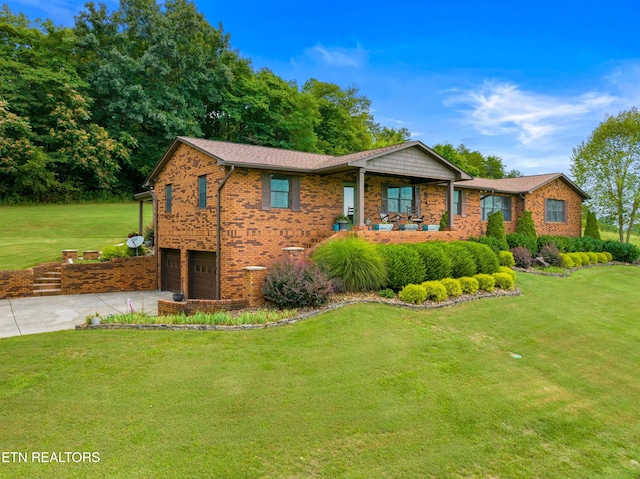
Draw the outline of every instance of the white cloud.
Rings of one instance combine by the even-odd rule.
[[[308,60],[317,65],[334,68],[357,68],[366,64],[368,60],[368,52],[359,45],[354,48],[332,48],[326,47],[320,44],[314,46],[305,50],[302,59],[292,59],[291,64],[298,65]]]
[[[596,113],[600,115],[604,108],[616,102],[618,98],[607,93],[589,92],[578,96],[570,97],[555,96],[521,90],[518,86],[510,83],[485,82],[480,88],[473,90],[459,91],[449,97],[445,102],[445,107],[460,103],[469,107],[463,110],[464,118],[475,130],[486,136],[515,135],[520,143],[527,146],[539,140],[556,134],[567,129],[572,121],[576,121]]]

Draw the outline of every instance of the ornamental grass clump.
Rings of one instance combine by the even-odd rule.
[[[453,298],[460,296],[462,293],[462,289],[459,280],[454,278],[445,278],[439,281],[445,288],[447,292],[448,297]]]
[[[495,280],[493,276],[488,274],[477,274],[473,276],[478,282],[479,290],[487,292],[493,292],[495,289]]]
[[[423,302],[427,299],[427,292],[424,286],[417,284],[410,284],[403,287],[398,294],[399,299],[405,302],[415,304],[419,304]]]
[[[478,280],[473,277],[462,277],[458,278],[463,294],[467,294],[472,295],[476,294],[479,289],[479,285]]]
[[[338,279],[346,291],[354,292],[372,290],[378,290],[386,285],[387,271],[384,258],[376,246],[359,237],[351,235],[344,238],[332,240],[318,247],[313,256],[313,260],[334,279]]]
[[[500,266],[502,266],[512,268],[515,264],[515,262],[513,254],[511,251],[500,251],[498,254],[498,261]]]
[[[421,283],[426,292],[427,300],[438,302],[445,301],[448,297],[447,290],[443,284],[439,281],[428,281]]]
[[[494,282],[495,287],[499,289],[505,290],[509,290],[514,289],[514,280],[511,275],[506,273],[498,272],[492,275]]]

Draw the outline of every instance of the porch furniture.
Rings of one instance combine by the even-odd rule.
[[[420,227],[424,220],[424,215],[420,216],[419,215],[419,211],[417,207],[407,207],[407,213],[408,221]]]
[[[381,222],[385,223],[390,223],[394,222],[398,223],[400,218],[401,218],[401,215],[396,214],[387,212],[385,207],[383,206],[377,206],[378,211],[380,219]]]

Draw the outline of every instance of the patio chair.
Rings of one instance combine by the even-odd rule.
[[[419,215],[419,211],[417,207],[407,207],[407,212],[408,222],[415,224],[419,227],[421,226],[424,220],[424,215],[420,216]]]
[[[395,222],[396,224],[400,221],[401,215],[396,214],[387,212],[385,207],[383,206],[377,206],[378,211],[381,223],[382,222],[386,222],[390,223]]]

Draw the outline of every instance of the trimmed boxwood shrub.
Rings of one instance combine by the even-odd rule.
[[[427,281],[422,283],[422,285],[426,291],[427,299],[432,301],[439,302],[446,300],[448,297],[447,290],[443,284],[439,281]]]
[[[453,242],[449,243],[442,243],[443,250],[452,263],[451,277],[458,278],[465,276],[472,276],[477,273],[476,263],[471,253],[465,247],[459,244],[463,242]]]
[[[414,249],[404,245],[388,244],[381,244],[377,246],[385,261],[387,272],[387,286],[393,290],[398,291],[408,284],[419,284],[425,276],[425,267],[419,255]]]
[[[409,245],[411,247],[418,253],[425,267],[425,276],[422,280],[438,280],[449,277],[451,276],[452,264],[451,259],[445,254],[441,244],[430,242],[423,243],[417,243]]]
[[[603,263],[603,264],[608,262],[606,254],[601,252],[597,252],[599,253],[595,253],[597,257],[598,263]]]
[[[505,290],[509,290],[514,288],[514,279],[508,273],[497,272],[492,275],[494,281],[495,287],[501,289]]]
[[[343,238],[332,240],[319,246],[313,254],[313,260],[328,273],[331,278],[338,278],[346,291],[355,291],[378,290],[385,285],[387,274],[386,263],[376,245],[354,235],[350,235]]]
[[[479,287],[480,291],[493,292],[495,288],[495,281],[492,275],[486,274],[477,274],[473,276],[478,282]]]
[[[425,301],[427,297],[427,291],[423,285],[414,284],[410,284],[403,287],[398,294],[398,298],[405,302],[410,303],[417,304],[421,303]]]
[[[566,253],[566,255],[573,263],[573,267],[579,267],[583,265],[581,253],[574,252],[572,253]]]
[[[591,263],[590,259],[587,253],[583,252],[578,252],[576,253],[580,256],[582,263],[583,266],[587,266],[587,265],[591,264]]]
[[[618,241],[604,241],[603,250],[610,253],[614,261],[632,263],[640,258],[640,249],[632,243],[622,243]]]
[[[499,265],[496,254],[486,245],[474,242],[463,241],[459,243],[470,252],[476,264],[476,272],[484,274],[491,274],[497,272]]]
[[[588,255],[590,264],[595,264],[599,263],[597,254],[593,252],[587,252],[586,254]]]
[[[469,237],[468,240],[469,241],[475,242],[489,246],[495,254],[499,254],[499,252],[504,251],[509,249],[506,239],[500,240],[494,237],[484,236],[480,236],[478,237]]]
[[[265,279],[263,290],[264,297],[282,308],[293,308],[310,306],[314,307],[326,304],[333,291],[332,284],[326,273],[315,264],[302,261],[285,260],[272,265]]]
[[[530,251],[530,255],[536,255],[538,251],[537,240],[533,237],[519,233],[513,233],[506,236],[507,242],[509,246],[510,250],[519,247],[524,247]]]
[[[513,254],[511,251],[500,251],[498,254],[498,261],[500,266],[505,266],[510,268],[514,266],[515,262]]]
[[[451,298],[460,296],[462,294],[462,290],[459,279],[449,278],[445,278],[439,281],[445,288],[449,297]]]
[[[561,266],[565,268],[570,269],[575,267],[574,261],[572,259],[570,255],[570,253],[561,253],[559,254],[561,261]]]
[[[516,276],[516,272],[512,269],[508,267],[502,266],[501,266],[498,271],[500,273],[504,273],[510,275],[514,281],[515,283]]]
[[[511,252],[512,252],[514,258],[515,266],[527,269],[531,267],[532,261],[532,257],[531,252],[527,248],[523,246],[512,248]]]
[[[460,284],[463,294],[470,294],[472,295],[477,293],[479,286],[478,280],[473,277],[461,277],[457,280],[459,280]]]
[[[607,258],[607,262],[611,262],[613,261],[613,257],[611,253],[607,251],[604,251],[603,254],[605,254]]]

